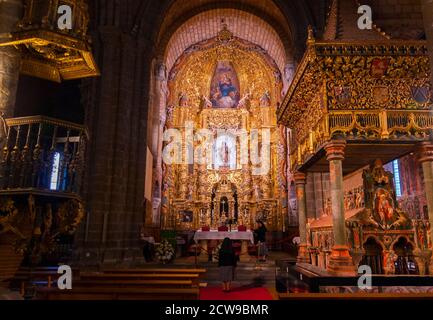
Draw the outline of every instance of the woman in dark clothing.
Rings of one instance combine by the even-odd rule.
[[[266,261],[267,252],[266,243],[266,235],[267,229],[262,221],[258,221],[258,228],[254,230],[254,234],[255,234],[258,245],[258,252],[259,260],[262,261]]]
[[[223,242],[219,251],[218,264],[220,271],[220,277],[223,284],[223,292],[230,292],[231,288],[231,283],[234,278],[234,271],[237,264],[237,258],[232,244],[232,240],[226,237]]]

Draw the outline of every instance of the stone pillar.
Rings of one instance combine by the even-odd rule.
[[[432,72],[431,73],[431,79],[432,87],[431,89],[433,94],[433,0],[422,0],[422,9],[424,24],[424,28],[425,30],[428,49],[428,53],[430,58],[430,64]]]
[[[433,239],[433,142],[422,142],[419,147],[419,161],[422,165],[424,180],[425,194],[426,196],[428,213],[430,226],[430,231],[431,239]],[[433,256],[432,254],[429,266],[430,275],[433,275]],[[433,250],[433,248],[429,249]]]
[[[328,271],[343,275],[355,275],[355,270],[352,259],[349,253],[349,248],[347,244],[346,235],[344,209],[344,196],[343,181],[342,162],[344,158],[344,153],[346,142],[342,140],[335,140],[328,143],[325,147],[327,159],[329,161],[330,175],[330,185],[331,201],[333,220],[334,248],[333,246],[328,265]]]
[[[294,178],[296,186],[296,195],[298,210],[299,231],[300,235],[300,243],[299,245],[297,261],[303,263],[310,263],[310,257],[308,251],[307,245],[306,226],[307,220],[305,187],[306,183],[306,174],[301,172],[297,172],[294,174]]]
[[[20,68],[20,51],[11,45],[6,47],[0,47],[0,110],[6,119],[14,116],[15,101],[18,84]],[[23,10],[22,12],[23,6],[22,0],[4,0],[0,2],[0,42],[5,42],[9,40],[10,33],[15,30],[17,22],[22,18]],[[0,131],[0,137],[4,134]]]

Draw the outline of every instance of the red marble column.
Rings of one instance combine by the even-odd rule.
[[[422,165],[424,179],[425,193],[427,205],[429,221],[430,225],[430,231],[431,239],[433,239],[433,142],[424,142],[419,145],[418,156],[418,160]],[[432,255],[429,266],[430,274],[433,274],[433,255]],[[433,248],[429,249],[433,250]]]
[[[298,255],[297,259],[298,263],[310,263],[310,258],[309,253],[307,247],[306,226],[307,220],[305,187],[306,183],[306,174],[301,172],[296,172],[294,175],[294,179],[296,186],[296,195],[298,210],[299,230],[300,238],[300,242],[298,251]]]
[[[330,185],[331,201],[333,220],[333,227],[334,243],[328,265],[328,271],[340,275],[352,275],[356,274],[352,258],[349,253],[346,235],[344,209],[344,196],[343,181],[342,162],[344,158],[344,151],[347,143],[343,140],[335,140],[328,143],[325,147],[327,159],[329,163],[330,173]]]

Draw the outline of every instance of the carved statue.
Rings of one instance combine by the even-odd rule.
[[[0,112],[0,145],[3,144],[3,143],[7,136],[8,127],[5,118],[5,114],[2,112]]]
[[[187,94],[183,93],[180,93],[179,96],[179,105],[180,107],[184,107],[188,106],[188,98]]]
[[[384,255],[384,273],[387,275],[394,274],[395,272],[395,261],[396,261],[398,257],[394,252],[395,251],[391,250],[387,252],[385,250]]]
[[[263,107],[269,107],[271,104],[271,100],[270,95],[268,91],[266,91],[260,99],[260,106]]]
[[[379,227],[385,230],[390,229],[410,228],[411,222],[406,213],[401,210],[395,196],[392,174],[384,169],[381,160],[377,159],[371,168],[364,170],[363,175],[365,194],[365,203],[368,225],[372,225],[377,228]],[[371,219],[377,223],[372,223]]]
[[[377,185],[378,184],[389,185],[392,180],[392,173],[388,172],[383,168],[383,164],[381,160],[377,159],[374,163],[371,174],[373,178]]]
[[[250,98],[251,100],[251,93],[247,93],[244,97],[242,97],[238,104],[238,107],[241,108],[245,108],[249,109],[251,105]]]
[[[204,95],[202,95],[201,98],[200,105],[200,109],[212,108],[212,103],[208,97]]]

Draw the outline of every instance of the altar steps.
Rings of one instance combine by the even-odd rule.
[[[233,284],[235,286],[240,286],[275,287],[275,264],[274,260],[269,262],[260,262],[260,264],[256,264],[255,262],[242,262],[238,263],[235,273],[235,280]],[[222,283],[220,282],[219,269],[216,263],[210,263],[205,266],[207,271],[202,281],[207,283],[210,286],[219,285]]]

